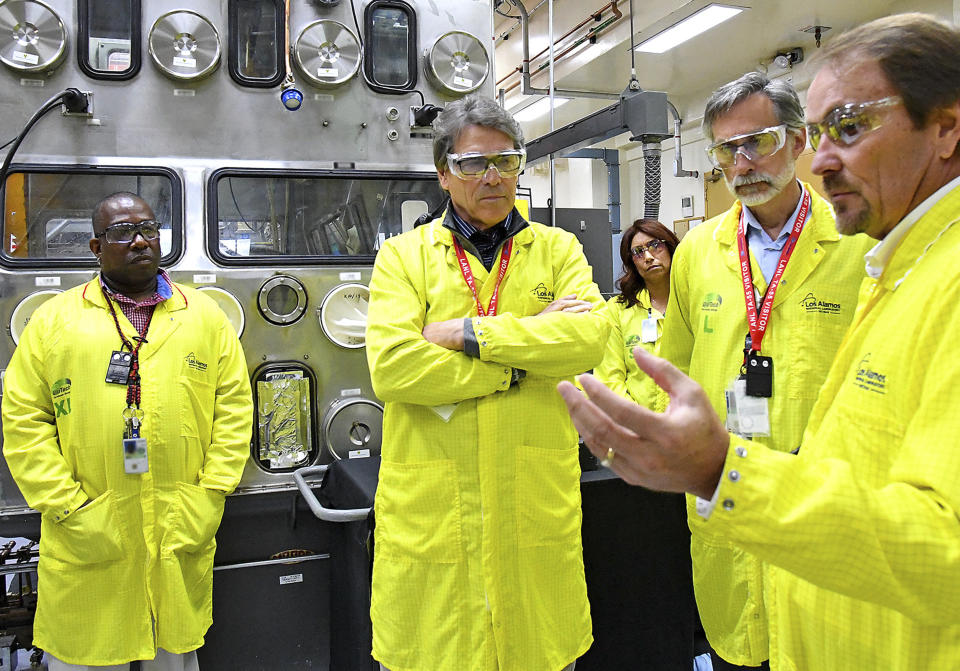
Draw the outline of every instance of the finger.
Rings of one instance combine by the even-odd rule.
[[[633,349],[634,358],[639,368],[648,375],[672,398],[682,397],[695,392],[700,386],[665,359],[655,356],[638,346]]]
[[[650,436],[654,435],[660,431],[660,427],[663,421],[662,415],[623,397],[609,389],[592,375],[584,373],[577,378],[590,400],[602,411],[619,425],[627,429],[635,435],[650,440]]]
[[[575,426],[594,456],[603,457],[610,446],[615,447],[636,436],[628,429],[616,423],[601,409],[572,384],[567,381],[560,382],[557,388],[564,400]]]
[[[563,308],[563,311],[568,312],[573,312],[578,313],[590,311],[592,308],[592,304],[588,302],[582,301],[578,301],[574,303]]]
[[[560,300],[574,300],[577,298],[577,294],[569,294],[571,295],[564,296],[559,299]]]

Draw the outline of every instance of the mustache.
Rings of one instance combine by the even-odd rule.
[[[765,183],[772,186],[773,185],[773,181],[771,177],[767,175],[758,173],[752,173],[754,174],[739,175],[734,178],[732,186],[735,188],[737,187],[751,185],[761,183]]]
[[[823,176],[823,181],[824,189],[829,193],[855,191],[855,189],[840,175],[836,173],[829,173]]]

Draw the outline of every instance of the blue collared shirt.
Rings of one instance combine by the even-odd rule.
[[[513,210],[508,214],[505,220],[485,230],[480,230],[469,224],[459,217],[451,205],[449,210],[454,224],[458,232],[466,239],[472,243],[480,255],[480,259],[486,269],[490,270],[502,243],[508,236],[512,220]]]
[[[801,188],[801,196],[793,213],[787,220],[776,239],[772,239],[762,227],[750,209],[744,205],[744,219],[747,225],[747,240],[751,256],[757,261],[765,280],[769,282],[776,270],[780,255],[789,237],[803,202],[803,196],[805,192]]]

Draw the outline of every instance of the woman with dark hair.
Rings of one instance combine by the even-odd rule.
[[[670,270],[673,253],[679,241],[675,234],[658,221],[644,218],[636,220],[623,234],[620,246],[620,256],[623,263],[623,274],[618,281],[621,293],[609,300],[606,307],[612,327],[603,361],[595,370],[595,376],[616,392],[645,406],[658,411],[665,410],[667,396],[651,379],[638,368],[632,354],[634,347],[641,346],[655,355],[659,353],[663,319],[670,292]]]

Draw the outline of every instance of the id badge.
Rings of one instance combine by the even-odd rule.
[[[655,343],[658,339],[658,319],[651,317],[649,317],[641,322],[641,343]]]
[[[768,401],[766,397],[751,396],[747,394],[747,380],[742,376],[736,379],[725,392],[726,396],[727,415],[726,426],[728,431],[747,438],[755,436],[770,436],[770,430]]]
[[[147,441],[145,438],[123,438],[122,445],[124,461],[124,469],[126,474],[140,474],[148,472]]]

